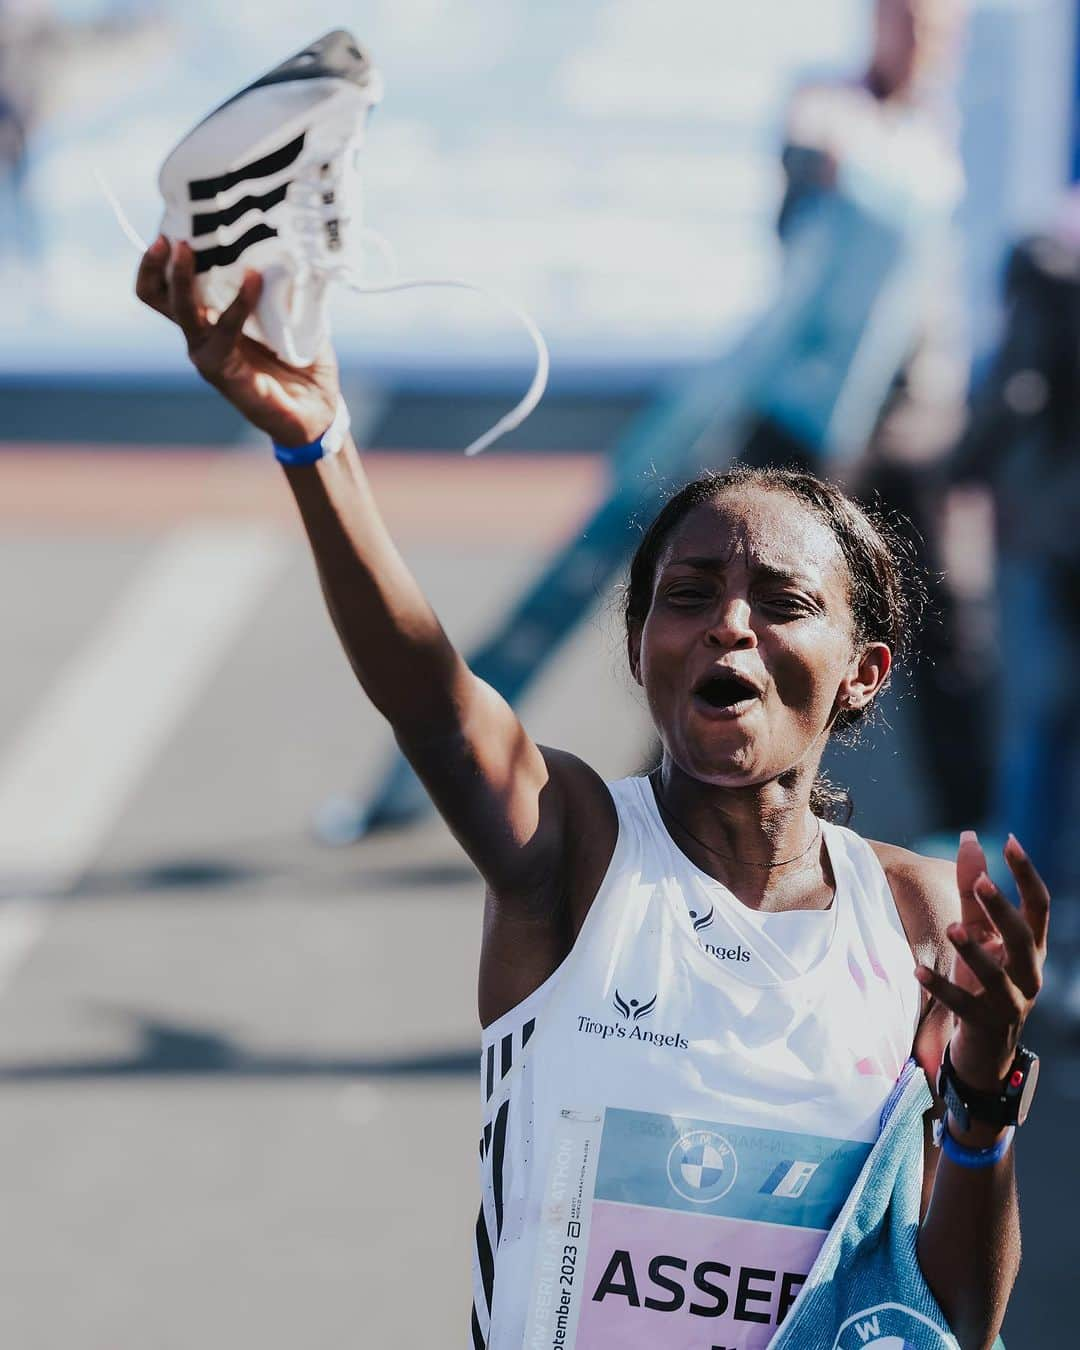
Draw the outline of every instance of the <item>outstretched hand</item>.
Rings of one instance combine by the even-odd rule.
[[[284,446],[300,446],[318,439],[332,423],[337,410],[339,394],[338,369],[329,345],[313,364],[302,369],[285,364],[273,351],[243,334],[243,327],[258,301],[262,283],[258,272],[248,271],[234,301],[219,315],[200,304],[196,298],[194,253],[182,240],[173,246],[160,236],[142,257],[135,285],[138,298],[177,324],[186,338],[189,358],[199,374],[222,393],[250,423]]]
[[[1016,908],[987,875],[986,857],[973,831],[962,834],[957,856],[957,880],[961,901],[961,922],[950,925],[946,933],[955,951],[952,980],[922,965],[915,972],[922,985],[957,1016],[958,1025],[950,1045],[950,1056],[959,1078],[976,1090],[999,1092],[1014,1059],[1024,1023],[1040,991],[1046,955],[1050,898],[1046,886],[1017,840],[1010,834],[1003,853],[1017,886],[1021,904]]]

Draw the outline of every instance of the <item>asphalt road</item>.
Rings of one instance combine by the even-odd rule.
[[[11,1350],[248,1350],[450,1347],[465,1343],[477,1128],[475,973],[481,903],[476,877],[438,822],[339,852],[312,842],[310,814],[327,794],[373,782],[390,738],[355,686],[324,613],[312,568],[273,466],[250,454],[0,453],[0,1102],[0,1344]],[[571,457],[375,460],[374,475],[409,557],[453,635],[464,646],[479,636],[601,490],[595,462]],[[1041,1096],[1019,1143],[1027,1254],[1007,1327],[1010,1350],[1075,1344],[1072,1280],[1075,1261],[1077,1053],[1050,1025],[1034,1024],[1029,1038],[1048,1060]],[[530,697],[523,713],[537,738],[574,749],[611,776],[637,768],[648,745],[645,718],[624,669],[615,613],[603,602]],[[923,823],[902,702],[891,721],[839,767],[856,792],[863,831],[904,841]]]

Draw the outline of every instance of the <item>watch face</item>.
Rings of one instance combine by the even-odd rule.
[[[1018,1105],[1017,1124],[1023,1124],[1028,1114],[1035,1090],[1039,1074],[1039,1060],[1037,1056],[1032,1055],[1026,1078],[1022,1089]]]

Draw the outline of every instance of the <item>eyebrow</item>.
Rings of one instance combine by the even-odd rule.
[[[729,564],[716,556],[699,555],[691,555],[669,559],[667,566],[686,566],[699,570],[716,573],[723,572]],[[751,571],[760,576],[779,581],[800,582],[808,586],[815,584],[805,573],[790,570],[773,566],[763,562],[756,562],[751,565]]]

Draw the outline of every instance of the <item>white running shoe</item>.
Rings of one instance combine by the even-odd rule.
[[[328,337],[325,291],[346,264],[351,230],[360,217],[359,180],[356,162],[369,110],[381,99],[382,81],[371,60],[348,31],[336,29],[246,87],[206,117],[170,152],[159,173],[159,187],[166,204],[161,230],[171,241],[188,241],[195,254],[197,294],[204,304],[221,312],[235,296],[247,268],[262,271],[264,290],[247,331],[293,366],[310,365]]]
[[[368,113],[382,98],[382,80],[368,55],[349,32],[335,29],[217,107],[176,146],[160,169],[159,185],[166,207],[160,232],[173,241],[188,241],[196,258],[196,293],[204,305],[220,312],[234,299],[247,268],[261,271],[264,283],[259,302],[244,330],[291,365],[306,366],[314,360],[330,334],[325,293],[334,281],[364,295],[422,287],[451,287],[492,295],[487,289],[459,279],[408,278],[366,285],[353,262],[363,235],[388,251],[380,236],[362,227],[358,159]],[[542,334],[526,311],[500,297],[494,297],[524,325],[536,348],[536,366],[531,386],[517,405],[464,451],[474,455],[523,422],[539,401],[547,384],[549,356]],[[101,184],[127,236],[141,244],[106,183]]]

